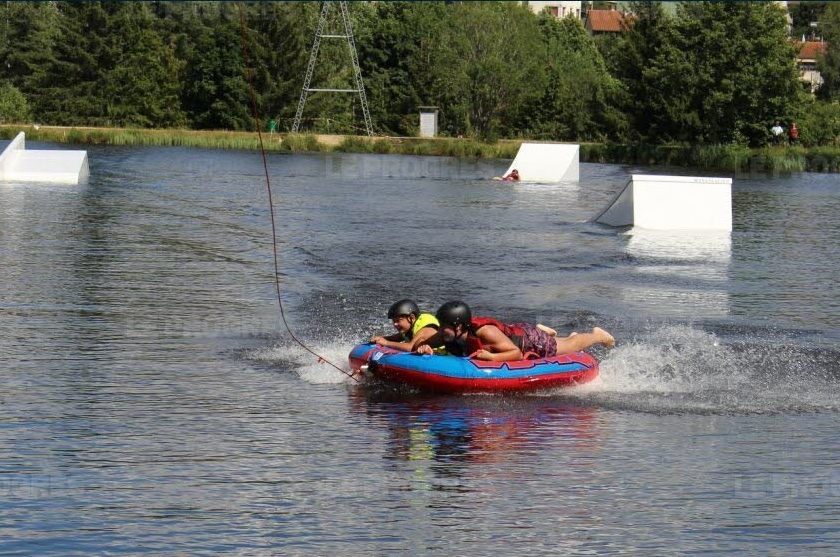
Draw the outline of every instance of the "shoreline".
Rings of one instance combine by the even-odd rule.
[[[630,145],[599,143],[580,143],[580,162],[680,167],[740,173],[840,172],[840,147],[771,146],[756,148],[734,145],[689,146],[681,145]],[[342,135],[262,133],[263,145],[267,152],[303,153],[308,152],[334,152],[446,156],[461,158],[513,159],[523,139],[502,139],[492,143],[464,138],[375,137]],[[76,145],[171,146],[225,149],[258,150],[260,146],[258,134],[254,132],[171,129],[148,129],[48,126],[0,124],[0,139],[11,139],[20,131],[25,132],[28,140],[62,143]]]

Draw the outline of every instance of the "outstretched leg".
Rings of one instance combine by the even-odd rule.
[[[609,348],[613,347],[615,343],[613,336],[603,329],[595,326],[590,333],[580,333],[564,338],[555,338],[557,349],[557,354],[562,354],[584,350],[596,344],[602,344]]]

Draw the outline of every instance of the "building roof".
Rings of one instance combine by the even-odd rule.
[[[815,60],[819,54],[824,54],[826,51],[826,43],[822,41],[807,41],[797,44],[798,50],[797,58],[801,60]]]
[[[587,25],[589,29],[594,32],[619,32],[623,31],[624,14],[616,10],[589,10],[587,17]]]

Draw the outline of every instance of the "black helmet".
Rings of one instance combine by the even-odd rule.
[[[396,302],[390,306],[387,314],[389,319],[394,319],[403,315],[412,315],[419,316],[420,312],[419,308],[413,300],[408,299],[404,299]]]
[[[443,304],[436,312],[436,316],[441,326],[447,325],[454,326],[460,324],[468,325],[471,321],[471,311],[468,305],[460,301],[450,301]]]

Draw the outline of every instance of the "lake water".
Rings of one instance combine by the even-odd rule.
[[[0,555],[180,554],[373,555],[514,555],[837,555],[840,551],[840,349],[840,176],[812,174],[737,176],[734,185],[732,234],[633,234],[589,222],[636,171],[675,171],[582,163],[580,184],[514,185],[486,180],[507,168],[505,162],[366,155],[270,155],[283,305],[294,333],[341,366],[354,343],[391,327],[384,314],[392,301],[411,296],[429,311],[450,298],[466,299],[476,311],[509,320],[540,321],[566,332],[601,325],[615,334],[617,348],[593,351],[602,360],[600,380],[581,389],[512,397],[418,395],[358,385],[292,343],[281,324],[273,278],[271,230],[261,161],[257,153],[178,149],[90,147],[91,182],[80,187],[0,184],[0,533]]]

